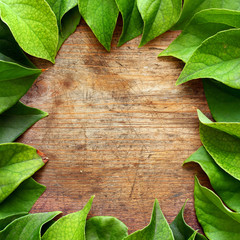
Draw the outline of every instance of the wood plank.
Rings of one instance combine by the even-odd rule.
[[[36,180],[47,186],[47,190],[34,207],[33,212],[62,210],[64,214],[79,211],[92,195],[96,195],[90,216],[99,215],[110,215],[120,218],[129,228],[130,232],[144,227],[149,221],[154,199],[158,198],[162,209],[168,221],[172,221],[186,200],[189,199],[186,212],[186,220],[194,227],[199,228],[194,214],[193,199],[193,190],[194,174],[197,173],[203,183],[208,184],[206,177],[200,169],[194,165],[182,166],[183,161],[201,145],[198,132],[198,121],[196,111],[197,107],[209,116],[209,112],[200,81],[193,81],[184,85],[176,87],[175,83],[183,67],[182,62],[172,58],[157,58],[158,54],[170,44],[177,36],[179,32],[170,31],[157,38],[142,48],[137,48],[141,38],[134,39],[120,48],[116,47],[121,31],[121,27],[119,23],[114,34],[111,53],[106,52],[98,42],[86,24],[82,23],[75,32],[65,43],[58,54],[55,66],[40,60],[33,60],[38,66],[47,69],[38,79],[31,89],[23,99],[24,103],[47,111],[50,115],[36,124],[18,140],[39,149],[49,157],[49,164],[36,174]]]

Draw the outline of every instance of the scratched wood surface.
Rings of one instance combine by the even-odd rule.
[[[36,180],[47,186],[47,190],[35,205],[33,212],[61,210],[65,214],[80,210],[92,195],[96,195],[90,215],[112,215],[123,221],[129,228],[130,232],[142,228],[148,223],[150,218],[154,199],[157,198],[168,221],[172,221],[186,200],[189,199],[185,214],[188,223],[197,228],[199,227],[195,218],[193,202],[193,192],[194,174],[197,173],[203,183],[207,184],[207,178],[198,167],[192,164],[182,168],[183,161],[201,145],[198,132],[198,122],[196,111],[197,107],[209,115],[208,109],[201,82],[195,81],[176,87],[175,83],[183,66],[182,62],[172,58],[157,58],[158,54],[170,44],[180,32],[168,32],[139,49],[139,37],[119,48],[115,47],[121,32],[121,27],[119,22],[114,33],[111,53],[106,52],[96,39],[86,24],[82,22],[75,32],[63,45],[57,56],[55,66],[44,61],[34,60],[36,65],[47,69],[38,79],[29,92],[23,98],[23,102],[31,106],[36,107],[48,112],[49,116],[36,124],[19,139],[19,141],[33,146],[45,153],[49,159],[48,164],[35,175]]]

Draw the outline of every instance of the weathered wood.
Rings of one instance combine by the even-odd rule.
[[[22,101],[27,104],[49,112],[50,116],[36,124],[18,140],[39,149],[49,157],[49,164],[36,174],[36,179],[47,186],[47,190],[34,207],[33,212],[61,210],[66,214],[81,209],[91,195],[96,195],[91,213],[91,215],[110,215],[120,218],[129,228],[130,232],[144,227],[149,221],[154,199],[158,198],[162,209],[169,222],[173,220],[184,203],[189,198],[186,214],[187,221],[194,227],[198,227],[194,214],[193,199],[193,189],[194,175],[196,171],[203,183],[207,184],[207,179],[199,168],[193,165],[182,168],[183,161],[201,145],[198,132],[197,107],[205,113],[209,113],[202,86],[200,81],[193,81],[184,85],[176,87],[175,83],[183,66],[182,62],[172,58],[157,58],[158,54],[170,44],[179,32],[169,32],[161,36],[139,49],[140,38],[135,39],[120,48],[115,47],[122,28],[118,25],[114,35],[111,53],[106,52],[96,39],[86,24],[82,23],[75,33],[65,42],[58,55],[54,66],[43,61],[35,60],[36,65],[49,69],[41,75]]]

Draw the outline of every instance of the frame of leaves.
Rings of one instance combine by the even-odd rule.
[[[240,10],[240,2],[232,0],[221,1],[217,0],[185,0],[183,6],[181,0],[104,0],[100,2],[95,0],[0,0],[0,240],[38,240],[93,239],[112,240],[132,239],[151,240],[201,240],[205,239],[218,240],[240,240],[240,80]],[[182,60],[186,63],[176,85],[198,78],[202,78],[205,94],[215,123],[210,120],[198,109],[198,115],[200,123],[200,137],[203,145],[183,163],[196,162],[209,177],[214,192],[202,186],[196,176],[194,192],[196,214],[206,236],[201,235],[185,223],[183,215],[185,204],[173,222],[169,226],[161,211],[158,201],[155,200],[151,219],[149,225],[143,229],[129,235],[127,227],[120,221],[113,217],[98,216],[86,220],[93,201],[93,196],[82,210],[65,216],[56,221],[52,221],[60,212],[28,214],[33,205],[46,188],[39,184],[30,177],[46,163],[39,151],[29,146],[12,142],[36,122],[48,115],[43,111],[25,106],[19,100],[29,89],[42,71],[34,66],[24,53],[54,62],[57,52],[68,36],[74,32],[82,16],[101,44],[109,51],[114,28],[119,14],[123,17],[123,29],[118,43],[118,47],[142,34],[140,47],[169,29],[179,29],[183,31],[175,41],[158,56],[173,56]]]

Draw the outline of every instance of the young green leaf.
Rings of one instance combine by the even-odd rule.
[[[38,183],[31,178],[30,178],[21,183],[19,187],[6,198],[0,205],[0,230],[4,229],[10,222],[19,217],[27,214],[31,209],[34,204],[37,200],[42,194],[45,191],[46,187]]]
[[[30,214],[19,218],[15,220],[4,229],[4,230],[0,231],[0,240],[40,240],[41,238],[41,229],[43,225],[61,213],[62,212],[51,212],[49,213],[42,213]],[[58,239],[56,238],[52,238],[52,239]]]
[[[143,28],[143,21],[139,12],[137,5],[137,0],[127,1],[129,0],[116,0],[119,10],[121,13],[123,20],[123,26],[122,33],[119,40],[118,45],[119,47],[125,43],[133,39],[141,34],[142,34]]]
[[[212,115],[215,120],[219,122],[240,122],[240,90],[231,88],[219,82],[210,80],[211,79],[204,79],[203,82],[204,90],[207,101]]]
[[[179,18],[181,12],[182,6],[182,0],[137,0],[137,2],[138,8],[143,20],[144,24],[143,33],[140,45],[140,47],[144,45],[151,40],[155,38],[168,30],[176,23]]]
[[[48,4],[43,0],[34,1],[30,0],[0,0],[0,8],[1,18],[9,27],[13,35],[18,43],[24,51],[33,56],[49,60],[49,61],[54,62],[57,48],[58,40],[58,31],[56,18],[54,14]]]
[[[92,218],[87,221],[86,226],[86,240],[121,240],[125,237],[128,236],[128,229],[125,224],[124,224],[119,220],[113,217],[107,216],[98,216]]]
[[[81,211],[74,213],[68,215],[61,218],[49,228],[48,229],[45,233],[42,238],[44,240],[51,240],[55,239],[60,240],[64,240],[68,239],[75,240],[85,240],[85,233],[86,219],[89,212],[90,211],[94,196],[89,201]]]
[[[240,36],[240,29],[231,29],[224,31],[220,32],[204,41],[200,46],[193,54],[185,66],[178,80],[177,81],[177,85],[184,83],[193,79],[202,78],[212,78],[221,82],[231,87],[239,89],[240,88],[239,75],[240,71],[238,67],[240,63],[240,44],[239,40]]]
[[[190,162],[194,162],[199,164],[203,170],[208,176],[210,180],[212,186],[216,192],[221,198],[226,205],[233,210],[240,212],[240,204],[239,206],[240,198],[240,182],[220,168],[209,154],[205,149],[204,147],[200,147],[197,151],[190,156],[184,163],[185,164]]]
[[[226,123],[212,122],[204,115],[198,110],[198,114],[200,122],[200,137],[202,142],[204,146],[208,152],[213,158],[216,163],[224,170],[235,178],[240,180],[240,123]]]
[[[189,239],[203,240],[207,240],[204,236],[198,233],[187,224],[184,219],[184,211],[186,203],[184,205],[179,213],[172,223],[171,222],[170,227],[172,231],[174,236],[174,240],[184,240]]]
[[[23,181],[30,177],[45,164],[40,156],[39,156],[34,148],[23,144],[17,143],[9,143],[7,144],[0,144],[0,194],[0,203],[8,197]]]
[[[28,59],[24,54],[14,39],[8,27],[0,19],[0,114],[6,110],[16,104],[19,99],[26,93],[41,72],[41,70],[35,68],[35,67]]]
[[[78,24],[79,24],[80,20],[81,17],[77,6],[78,4],[78,0],[46,0],[52,9],[56,16],[59,30],[59,37],[58,48],[56,49],[59,49],[65,40],[75,31]]]
[[[6,24],[2,22],[1,18],[0,21],[0,59],[3,61],[10,62],[14,62],[19,64],[28,68],[36,68],[29,60],[25,55],[22,50],[17,43],[14,38],[11,32]]]
[[[186,26],[188,23],[196,13],[202,10],[212,8],[218,8],[234,10],[240,10],[240,2],[238,1],[226,0],[222,1],[216,0],[193,0],[195,1],[189,0],[184,0],[184,4],[181,16],[179,20],[175,26],[174,25],[174,29],[179,29],[183,30]]]
[[[157,200],[155,200],[152,215],[151,220],[149,225],[143,229],[133,233],[124,239],[125,240],[140,240],[138,239],[145,240],[174,240],[173,234],[160,208],[159,204]]]
[[[79,7],[80,13],[93,32],[94,34],[102,45],[104,46],[106,50],[110,51],[113,32],[115,28],[119,12],[115,0],[102,0],[101,3],[97,0],[79,0]]]
[[[35,123],[48,115],[47,113],[37,109],[28,107],[20,102],[19,102],[11,108],[0,115],[0,143],[5,143],[14,141],[17,138]]]
[[[236,27],[236,28],[240,27],[240,11],[236,11],[221,9],[207,9],[209,10],[204,10],[196,14],[185,28],[181,34],[173,41],[167,49],[161,52],[159,56],[173,56],[187,62],[190,58],[196,49],[201,45],[203,41],[221,31]]]
[[[199,222],[203,228],[205,234],[209,239],[214,240],[239,240],[240,232],[240,213],[236,213],[229,210],[222,202],[218,196],[208,189],[200,185],[200,184],[197,178],[195,180],[195,187],[194,191],[195,205],[196,214]]]

